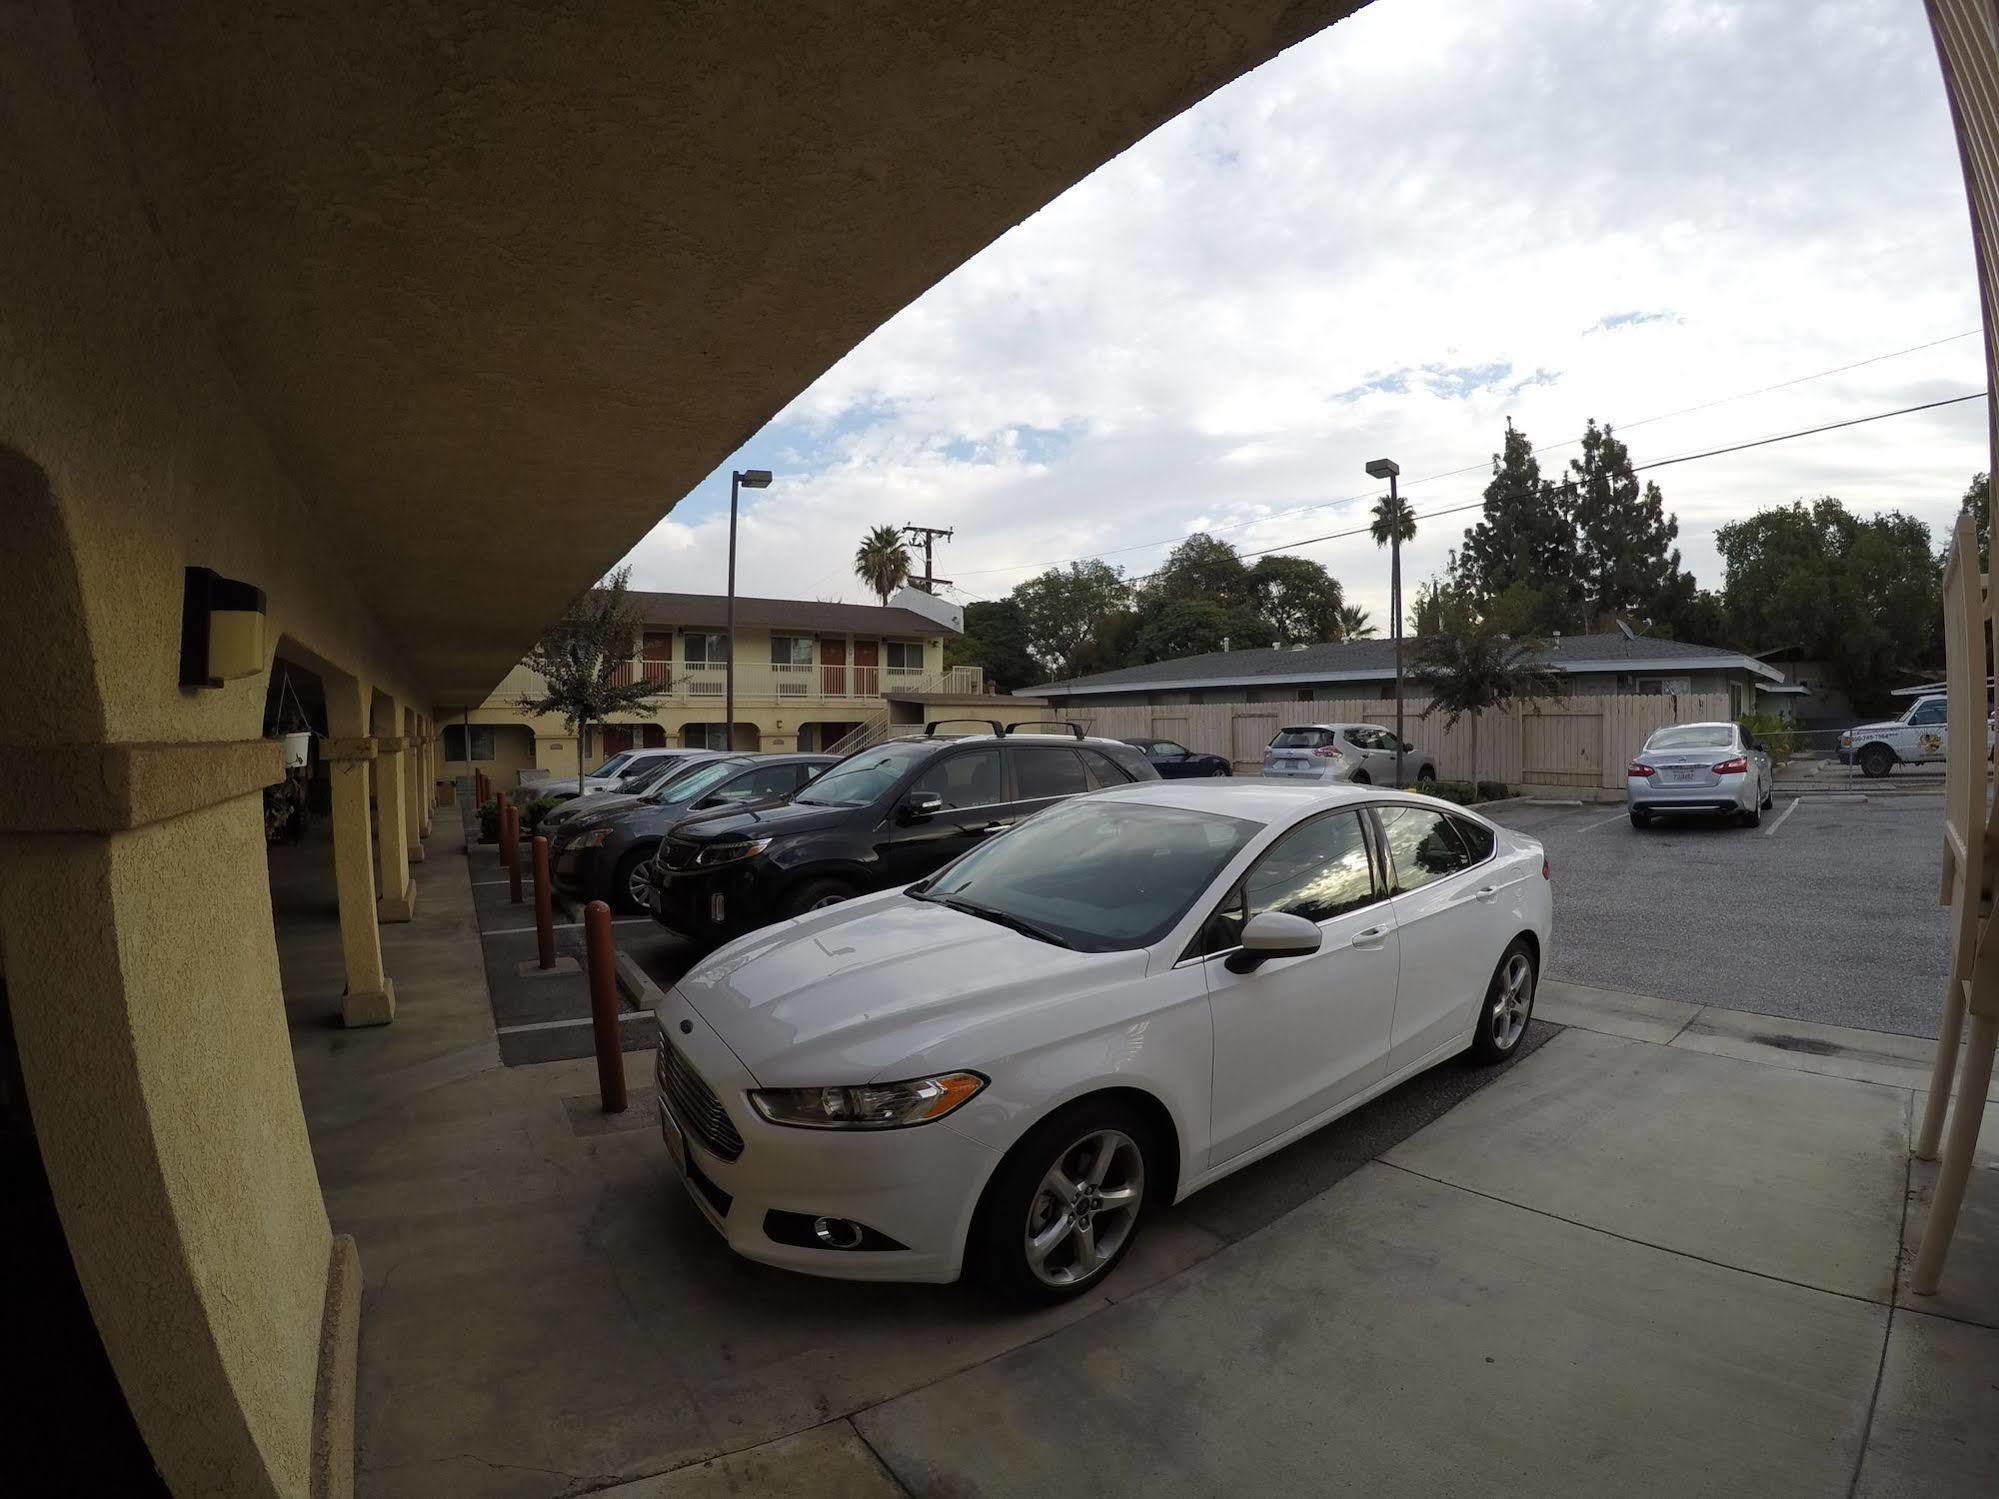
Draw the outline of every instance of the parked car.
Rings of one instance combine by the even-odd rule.
[[[1223,756],[1194,752],[1170,739],[1146,738],[1133,738],[1120,741],[1137,749],[1144,755],[1161,777],[1166,779],[1226,776],[1233,774],[1231,762]]]
[[[879,892],[743,937],[694,967],[657,1003],[659,1120],[666,1148],[699,1210],[740,1255],[795,1270],[854,1279],[948,1281],[976,1271],[1023,1299],[1053,1301],[1092,1290],[1129,1250],[1151,1207],[1181,1200],[1452,1055],[1499,1063],[1518,1053],[1548,949],[1552,909],[1548,864],[1536,840],[1435,799],[1381,789],[1284,785],[1246,778],[1223,786],[1127,785],[1053,806],[907,889]]]
[[[1899,718],[1860,725],[1840,734],[1839,753],[1840,763],[1856,763],[1864,775],[1874,779],[1887,776],[1896,764],[1919,764],[1940,762],[1946,758],[1948,741],[1947,698],[1942,693],[1917,698]],[[1988,717],[1988,748],[1991,741],[1991,722]]]
[[[1377,725],[1352,723],[1319,723],[1284,727],[1274,736],[1264,754],[1263,775],[1275,779],[1391,785],[1395,783],[1397,738],[1393,732]],[[1434,758],[1407,740],[1403,740],[1403,773],[1418,784],[1437,780]]]
[[[621,790],[577,798],[572,782],[570,796],[546,814],[541,829],[551,834],[564,823],[584,814],[594,815],[631,806],[671,781],[688,774],[703,765],[729,757],[726,751],[680,751],[675,758],[659,758],[634,775],[620,779]]]
[[[575,817],[559,828],[550,850],[552,875],[557,888],[579,900],[602,899],[620,911],[637,912],[647,908],[651,889],[650,865],[667,830],[692,811],[741,808],[780,802],[838,759],[824,754],[769,753],[721,755],[663,783],[638,801]]]
[[[564,801],[581,796],[621,792],[630,789],[629,782],[658,763],[705,752],[678,748],[626,750],[610,757],[583,777],[580,793],[577,778],[573,776],[551,777],[537,784],[537,794]]]
[[[1632,826],[1646,828],[1655,816],[1668,813],[1719,812],[1735,814],[1745,826],[1756,826],[1772,801],[1772,765],[1764,747],[1739,725],[1728,721],[1667,726],[1653,732],[1627,769],[1627,803]]]
[[[858,895],[922,878],[1033,812],[1081,792],[1160,778],[1143,754],[1118,740],[1085,737],[1077,724],[1069,735],[1022,733],[991,721],[987,734],[941,736],[942,721],[928,725],[924,735],[889,740],[854,753],[782,806],[693,816],[672,829],[653,866],[652,912],[664,926],[703,946]]]

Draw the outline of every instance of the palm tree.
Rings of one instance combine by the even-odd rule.
[[[1400,551],[1402,544],[1413,539],[1416,533],[1415,515],[1406,502],[1400,498],[1391,475],[1389,493],[1378,500],[1371,513],[1370,533],[1377,546],[1388,546],[1391,554],[1391,609],[1390,632],[1394,644],[1396,724],[1395,731],[1399,742],[1403,733],[1403,656],[1404,614],[1400,573]],[[1396,761],[1397,781],[1401,780],[1402,756],[1398,750]]]
[[[1557,695],[1561,689],[1558,676],[1540,663],[1548,643],[1534,638],[1511,639],[1461,614],[1436,633],[1419,638],[1413,676],[1429,690],[1432,698],[1423,715],[1442,710],[1447,728],[1471,714],[1472,766],[1470,780],[1477,782],[1479,717],[1484,711]]]
[[[1350,604],[1343,604],[1338,611],[1337,638],[1342,641],[1349,641],[1370,638],[1376,634],[1376,629],[1367,610],[1361,606]]]
[[[911,558],[903,543],[900,531],[894,526],[878,525],[869,532],[857,550],[855,557],[855,575],[877,594],[882,605],[886,606],[890,595],[908,579],[911,567]]]

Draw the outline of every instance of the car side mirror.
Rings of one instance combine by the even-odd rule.
[[[928,820],[943,810],[944,803],[941,795],[934,793],[912,793],[902,804],[898,813],[898,820],[905,824],[919,823]]]
[[[1320,950],[1322,936],[1319,926],[1304,918],[1287,912],[1267,911],[1252,917],[1243,929],[1239,950],[1224,961],[1229,971],[1241,974],[1250,973],[1270,959],[1310,955]]]

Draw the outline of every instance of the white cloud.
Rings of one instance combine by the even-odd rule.
[[[1631,5],[1620,0],[1395,0],[1370,6],[1166,125],[955,272],[850,353],[743,450],[780,477],[745,505],[738,580],[745,592],[862,598],[847,561],[866,526],[915,520],[959,528],[938,569],[989,596],[1044,566],[1091,552],[1143,572],[1186,530],[1214,526],[1248,549],[1356,525],[1370,489],[1361,464],[1389,453],[1413,481],[1479,462],[1496,449],[1509,414],[1558,467],[1587,416],[1630,423],[1977,326],[1976,292],[1956,150],[1922,8],[1871,3]],[[1899,504],[1940,527],[1985,451],[1984,408],[1977,403],[1659,472],[1695,572],[1718,583],[1712,528],[1764,505],[1830,490],[1863,510]],[[1978,388],[1984,380],[1977,338],[1629,430],[1639,462]],[[641,584],[718,592],[724,575],[726,468],[632,554]],[[1385,612],[1385,567],[1364,537],[1310,547],[1377,616]],[[1467,517],[1426,524],[1406,563],[1414,579],[1440,568]],[[1419,512],[1477,498],[1477,474],[1412,485]]]

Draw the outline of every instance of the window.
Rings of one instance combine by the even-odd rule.
[[[723,723],[691,723],[684,726],[682,733],[684,747],[691,749],[725,750],[729,748],[727,741],[727,725]]]
[[[813,662],[813,639],[807,636],[773,635],[770,639],[770,661],[773,666],[786,666],[809,667]]]
[[[709,667],[720,668],[728,661],[728,640],[726,634],[688,631],[683,635],[685,663],[691,668]]]
[[[1396,893],[1407,893],[1468,867],[1473,860],[1455,831],[1454,820],[1442,813],[1411,806],[1389,805],[1376,809],[1383,829]]]
[[[1909,720],[1910,725],[1933,725],[1946,723],[1947,717],[1947,701],[1940,698],[1923,701],[1917,706]]]
[[[1317,817],[1281,837],[1233,889],[1196,939],[1193,954],[1210,955],[1238,947],[1244,923],[1252,916],[1275,909],[1319,923],[1375,902],[1384,893],[1378,885],[1358,813],[1340,812]]]
[[[1465,846],[1470,861],[1475,864],[1492,856],[1495,846],[1495,835],[1489,827],[1464,818],[1451,819],[1453,828]]]
[[[1269,746],[1276,749],[1311,749],[1333,743],[1335,737],[1332,731],[1313,727],[1286,727],[1278,732]]]
[[[1090,789],[1094,790],[1126,784],[1130,780],[1110,757],[1096,750],[1085,748],[1076,751],[1084,765]]]
[[[1643,751],[1698,750],[1717,750],[1736,748],[1736,730],[1733,724],[1700,724],[1672,726],[1655,731],[1646,742]]]
[[[921,672],[924,667],[924,649],[921,642],[883,641],[884,665],[892,672]]]
[[[1152,749],[1153,754],[1160,757],[1185,758],[1191,753],[1183,746],[1173,740],[1158,740],[1153,742]]]
[[[912,794],[934,794],[942,798],[945,809],[961,809],[999,804],[1003,799],[999,749],[983,748],[944,756],[918,777],[910,789]]]
[[[810,805],[839,806],[864,806],[888,792],[915,763],[919,763],[931,750],[927,744],[891,742],[856,752],[820,776],[799,800]]]
[[[1028,801],[1048,799],[1078,794],[1088,789],[1086,773],[1075,752],[1065,748],[1036,748],[1018,747],[1008,751],[1014,766],[1020,800]]]
[[[736,776],[710,795],[712,799],[727,802],[746,802],[790,795],[799,785],[799,766],[788,762],[760,766]]]
[[[471,761],[491,761],[495,758],[494,745],[494,731],[492,727],[473,725],[471,729]],[[467,761],[465,752],[466,726],[462,724],[446,724],[444,728],[445,759],[449,761]]]
[[[1356,747],[1365,750],[1393,748],[1385,742],[1386,736],[1376,729],[1365,727],[1355,727],[1347,730],[1345,736],[1349,742]]]

